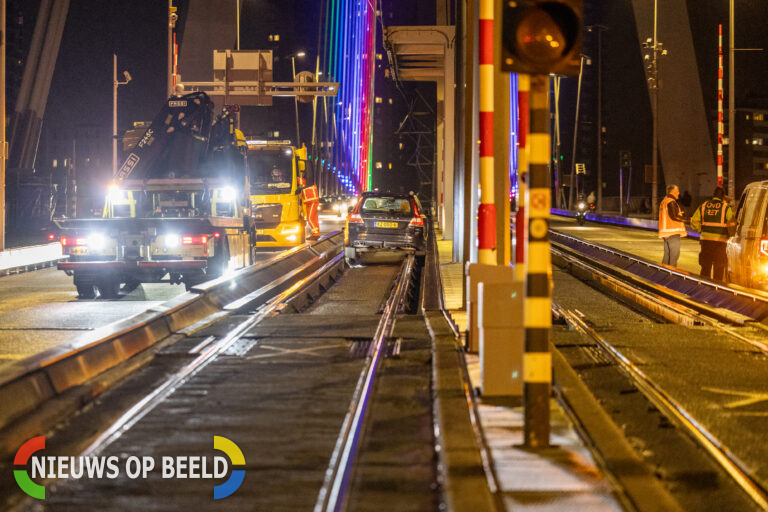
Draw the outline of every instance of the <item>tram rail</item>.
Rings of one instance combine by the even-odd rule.
[[[752,291],[714,282],[677,270],[655,264],[629,254],[552,230],[552,250],[554,263],[595,287],[656,317],[668,322],[688,326],[705,325],[768,354],[768,345],[763,341],[766,328],[763,322],[768,311],[768,296],[758,291]],[[648,400],[704,450],[761,509],[768,509],[768,491],[750,472],[747,466],[736,455],[669,393],[645,374],[620,348],[609,342],[590,324],[590,319],[553,303],[553,315],[594,342],[607,357],[611,359]],[[744,334],[744,326],[757,328],[751,333]]]

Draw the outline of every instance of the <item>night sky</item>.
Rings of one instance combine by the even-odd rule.
[[[38,172],[48,172],[52,157],[70,156],[73,137],[79,139],[78,157],[90,157],[89,167],[94,176],[108,176],[110,157],[112,53],[118,53],[119,71],[129,70],[134,80],[119,89],[119,131],[128,128],[133,121],[150,120],[161,106],[165,96],[167,4],[161,0],[125,0],[107,3],[102,0],[72,0],[46,110],[37,166]],[[647,93],[640,88],[636,98],[625,97],[624,78],[643,76],[637,42],[627,37],[633,27],[621,26],[622,18],[613,14],[627,9],[631,0],[616,0],[602,5],[599,22],[610,25],[603,39],[609,66],[612,52],[615,57],[614,65],[624,67],[628,72],[606,67],[605,74],[618,77],[605,82],[605,107],[609,135],[621,138],[627,118],[643,120],[647,116]],[[282,41],[275,49],[277,56],[305,48],[313,61],[316,52],[319,0],[245,0],[243,7],[243,48],[269,48],[265,35],[280,30]],[[688,0],[707,109],[715,106],[715,30],[717,22],[728,23],[727,1],[705,2]],[[739,52],[737,92],[740,105],[766,106],[768,75],[768,52]],[[738,47],[768,47],[764,24],[768,11],[763,0],[738,0],[737,5]],[[429,24],[433,2],[415,2],[395,0],[382,0],[386,24]],[[38,1],[12,0],[9,4],[9,20],[15,7],[24,13],[24,36],[28,40],[33,30]],[[573,95],[568,91],[575,81],[570,78],[563,94],[563,140],[570,141],[568,113],[573,107]],[[293,104],[277,100],[282,106],[264,115],[277,123],[291,118]],[[399,121],[399,113],[393,112],[387,128]],[[278,65],[278,73],[285,73],[286,61]],[[176,1],[183,18],[184,0]],[[624,142],[613,140],[617,148]],[[622,51],[610,49],[622,46]]]

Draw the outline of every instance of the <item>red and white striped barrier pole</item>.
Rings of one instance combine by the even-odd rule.
[[[723,137],[724,131],[723,108],[723,62],[722,39],[722,24],[720,24],[718,29],[719,35],[718,42],[718,90],[717,109],[718,113],[717,146],[717,186],[723,187]]]
[[[482,264],[496,265],[496,213],[494,201],[494,149],[493,145],[494,133],[494,41],[493,33],[494,27],[494,0],[480,0],[479,5],[479,100],[480,174],[479,178],[480,190],[480,204],[478,210],[478,262]]]
[[[527,250],[527,229],[526,194],[528,176],[528,136],[530,108],[529,110],[530,75],[517,74],[518,86],[518,138],[519,142],[517,180],[518,188],[517,207],[515,229],[516,242],[515,247],[515,266],[516,278],[522,282],[525,278],[526,273],[525,266],[525,257]]]

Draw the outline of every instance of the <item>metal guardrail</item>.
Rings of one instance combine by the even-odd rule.
[[[658,221],[649,218],[633,217],[592,213],[587,213],[585,218],[589,221],[601,223],[634,228],[652,231],[658,231]],[[557,209],[550,210],[553,215],[574,218],[576,213],[568,210]],[[688,237],[699,239],[699,233],[687,228]]]
[[[98,329],[75,340],[13,363],[0,377],[0,431],[50,400],[113,368],[174,333],[182,333],[211,316],[263,303],[288,289],[298,280],[311,274],[341,253],[343,234],[337,230],[318,240],[279,254],[270,259],[240,270],[230,277],[223,277],[194,287],[188,292],[139,314]],[[7,449],[12,440],[5,438],[0,443],[0,451]]]

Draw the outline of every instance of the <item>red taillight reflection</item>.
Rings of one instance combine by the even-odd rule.
[[[51,240],[55,240],[55,235],[53,233],[49,233],[48,235],[48,239]]]
[[[221,235],[220,232],[214,232],[213,237],[216,238],[220,238]]]
[[[360,214],[354,213],[350,213],[347,218],[348,222],[353,223],[361,223],[364,221],[363,220]]]
[[[203,245],[207,244],[208,240],[208,236],[206,235],[192,236],[194,235],[187,235],[182,237],[182,245]]]

